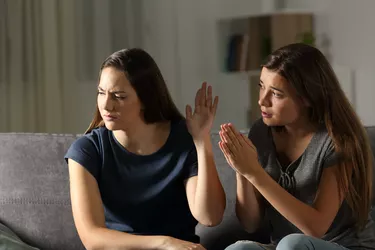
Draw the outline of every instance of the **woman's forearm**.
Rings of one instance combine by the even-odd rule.
[[[263,211],[263,207],[260,203],[255,193],[256,191],[252,184],[244,177],[238,173],[236,174],[237,184],[237,191],[236,210],[236,214],[240,222],[244,226],[245,230],[251,233],[258,229],[260,223],[263,217],[264,212]]]
[[[162,249],[163,244],[166,238],[165,236],[144,236],[134,235],[127,233],[122,232],[101,227],[94,227],[96,228],[89,229],[84,235],[80,234],[81,239],[84,244],[86,249],[91,250],[113,249],[114,250],[141,250]]]
[[[320,238],[325,234],[331,224],[318,210],[311,206],[302,202],[290,194],[277,183],[264,171],[255,177],[247,177],[248,180],[252,182],[254,186],[263,196],[276,210],[305,234],[315,237]],[[336,198],[332,197],[332,201]]]
[[[224,212],[226,203],[224,190],[219,179],[214,160],[211,140],[209,136],[206,139],[199,142],[195,142],[198,158],[198,176],[196,186],[194,205],[195,214],[200,223],[209,226],[213,226],[218,224],[221,222]]]

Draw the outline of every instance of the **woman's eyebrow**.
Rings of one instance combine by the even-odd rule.
[[[270,88],[280,92],[284,93],[284,91],[275,87],[271,86]]]
[[[284,91],[280,89],[273,86],[270,87],[270,88],[277,91],[284,93]],[[260,78],[260,83],[264,84],[262,80]]]
[[[118,90],[120,91],[114,91],[110,93],[117,94],[122,93],[126,93],[126,91],[122,91]],[[98,90],[101,91],[105,91],[103,88],[99,87],[98,86]]]

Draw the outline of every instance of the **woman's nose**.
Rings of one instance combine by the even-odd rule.
[[[102,99],[102,107],[103,109],[108,111],[112,111],[114,107],[114,104],[112,99],[110,95],[106,94],[108,95],[103,96]]]
[[[266,92],[260,92],[259,97],[259,98],[258,102],[259,106],[269,106],[269,102],[270,103],[268,99],[268,96]]]

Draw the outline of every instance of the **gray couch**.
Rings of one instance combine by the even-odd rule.
[[[64,154],[69,146],[79,136],[75,135],[49,134],[30,134],[6,133],[0,135],[0,222],[9,227],[26,242],[41,249],[67,250],[84,249],[77,234],[72,217],[69,195],[68,169],[63,159]],[[227,195],[227,207],[224,219],[220,225],[212,228],[208,228],[198,225],[196,234],[200,235],[202,244],[208,249],[221,250],[227,245],[240,239],[252,239],[264,242],[268,240],[266,229],[262,229],[256,234],[248,234],[241,229],[234,212],[235,196],[235,175],[233,170],[229,167],[217,146],[219,138],[217,134],[213,132],[212,137],[216,162],[220,177]],[[375,153],[375,127],[368,128],[371,139],[372,147]]]

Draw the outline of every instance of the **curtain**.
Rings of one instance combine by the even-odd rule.
[[[101,62],[111,53],[122,48],[138,46],[141,42],[141,34],[138,27],[140,23],[141,14],[141,2],[129,0],[27,0],[0,0],[0,132],[31,132],[54,133],[78,133],[83,132],[90,122],[95,106],[95,96],[98,73]]]

